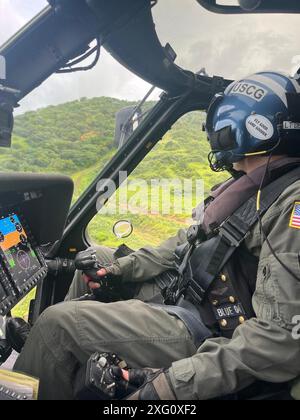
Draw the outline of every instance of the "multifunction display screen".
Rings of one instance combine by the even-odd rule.
[[[11,275],[13,280],[17,286],[22,286],[27,280],[33,276],[40,270],[42,266],[36,254],[36,253],[28,239],[28,237],[17,214],[13,213],[8,216],[0,218],[0,249],[5,262],[6,262],[6,267]]]

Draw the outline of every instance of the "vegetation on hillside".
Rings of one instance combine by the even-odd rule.
[[[45,172],[57,172],[71,175],[92,166],[96,162],[99,166],[113,153],[114,115],[120,108],[127,106],[127,102],[104,98],[87,100],[83,99],[62,105],[48,107],[35,112],[29,112],[16,118],[14,131],[15,135],[12,149],[1,151],[0,156],[0,162],[2,170]]]

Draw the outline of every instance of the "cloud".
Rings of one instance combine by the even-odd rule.
[[[300,60],[299,56],[298,41],[300,33],[299,15],[283,15],[228,16],[212,14],[200,7],[195,0],[159,0],[158,4],[153,10],[156,27],[162,43],[170,42],[178,54],[178,63],[184,67],[196,71],[203,67],[211,74],[232,78],[238,78],[256,71],[271,69],[289,72],[292,67],[296,68]],[[118,64],[109,54],[103,51],[100,62],[95,69],[89,72],[66,75],[54,75],[22,101],[21,112],[27,110],[77,99],[81,97],[111,96],[123,99],[140,99],[148,89],[149,85]],[[46,0],[0,0],[0,42],[4,40],[11,35],[46,4]]]
[[[7,39],[11,37],[15,32],[25,25],[27,21],[33,17],[44,7],[48,4],[46,0],[0,0],[0,44],[4,43]]]
[[[13,35],[13,33],[26,23],[25,18],[15,10],[13,6],[9,0],[0,0],[0,43],[4,43],[9,37]]]

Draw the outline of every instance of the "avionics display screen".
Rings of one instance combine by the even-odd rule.
[[[17,214],[13,213],[6,217],[0,218],[0,248],[2,251],[2,255],[6,261],[8,269],[16,285],[20,286],[35,274],[41,269],[41,264],[30,242]]]

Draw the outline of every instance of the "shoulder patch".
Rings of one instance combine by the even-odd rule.
[[[300,229],[300,200],[299,202],[295,202],[292,213],[290,221],[289,227],[292,228]]]

